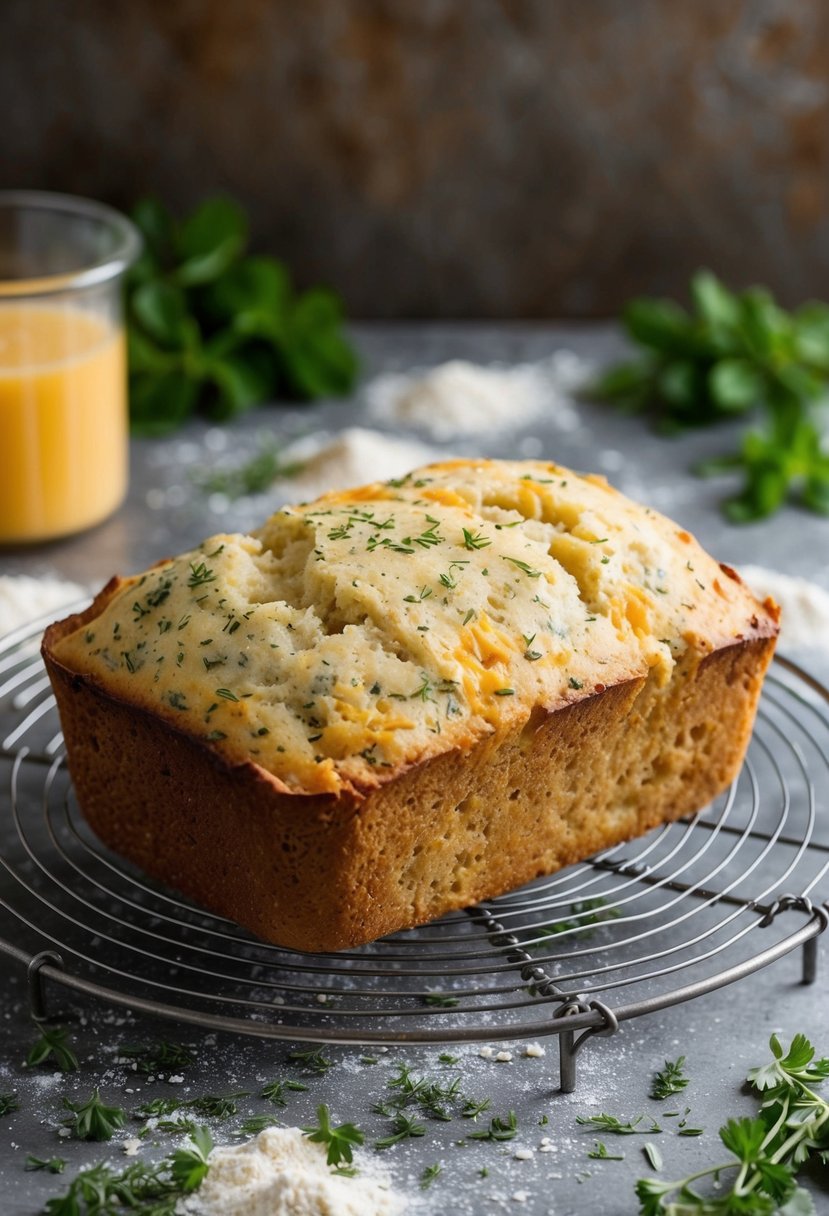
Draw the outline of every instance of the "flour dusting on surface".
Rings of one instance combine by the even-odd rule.
[[[214,1148],[209,1157],[209,1172],[198,1192],[179,1201],[175,1210],[177,1216],[396,1216],[406,1208],[403,1197],[383,1186],[378,1178],[370,1178],[361,1173],[354,1177],[337,1175],[328,1167],[324,1148],[305,1137],[299,1128],[269,1128],[241,1146]]]
[[[543,361],[514,365],[480,365],[455,359],[429,370],[418,369],[406,374],[383,374],[367,385],[365,392],[369,412],[374,418],[422,429],[439,441],[457,436],[493,433],[523,425],[543,414],[561,430],[575,430],[580,422],[572,404],[573,393],[587,381],[591,369],[587,362],[570,351],[562,350]]]

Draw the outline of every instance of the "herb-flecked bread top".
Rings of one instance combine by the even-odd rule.
[[[552,710],[648,672],[667,681],[677,656],[689,646],[704,654],[732,641],[776,633],[774,613],[756,600],[734,573],[714,562],[688,533],[660,514],[629,501],[597,476],[585,476],[551,463],[477,460],[431,464],[399,479],[323,496],[314,502],[280,509],[253,535],[218,534],[189,552],[115,584],[101,615],[57,644],[56,655],[67,667],[91,678],[113,696],[155,713],[235,763],[252,760],[297,794],[367,790],[435,754],[471,745],[489,732],[512,729],[538,707]]]

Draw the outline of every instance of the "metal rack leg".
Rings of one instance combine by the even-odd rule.
[[[560,1092],[565,1093],[573,1093],[576,1087],[576,1047],[574,1031],[561,1031],[559,1038],[560,1064]]]
[[[808,985],[813,983],[817,980],[818,966],[818,936],[810,938],[803,946],[802,961],[802,983]]]
[[[581,1002],[568,1004],[559,1008],[556,1016],[566,1016],[592,1009],[600,1014],[603,1020],[603,1025],[586,1029],[576,1038],[575,1032],[566,1029],[559,1033],[560,1072],[560,1090],[564,1093],[574,1092],[576,1085],[576,1056],[586,1041],[593,1036],[609,1037],[618,1031],[618,1020],[612,1009],[599,1000],[593,1000],[588,1004]]]

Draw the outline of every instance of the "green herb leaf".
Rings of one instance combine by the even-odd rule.
[[[168,350],[184,346],[188,337],[188,308],[183,292],[168,281],[145,282],[133,294],[130,305],[132,315],[149,337]]]
[[[47,1063],[51,1063],[63,1072],[77,1071],[79,1067],[78,1058],[66,1043],[67,1031],[59,1027],[49,1027],[41,1026],[41,1035],[30,1050],[26,1060],[28,1067]]]
[[[204,201],[181,225],[178,237],[178,253],[181,261],[174,273],[175,281],[185,287],[202,285],[213,281],[226,271],[243,251],[247,240],[247,220],[240,207],[229,199],[218,197]]]
[[[142,199],[133,212],[146,246],[126,280],[131,422],[138,433],[160,435],[178,427],[196,407],[221,420],[264,400],[286,394],[302,398],[343,394],[352,388],[357,370],[356,355],[344,334],[340,301],[329,291],[317,288],[294,299],[286,269],[273,258],[245,256],[248,222],[237,204],[226,198],[207,199],[179,225],[156,199]]]
[[[317,1125],[301,1128],[310,1141],[325,1145],[327,1149],[327,1163],[331,1166],[338,1166],[343,1160],[349,1165],[353,1159],[353,1147],[363,1145],[365,1138],[363,1132],[353,1124],[347,1123],[335,1127],[331,1126],[329,1107],[321,1103],[317,1109]]]
[[[434,1181],[440,1174],[443,1168],[440,1163],[435,1163],[424,1168],[421,1174],[419,1186],[421,1190],[425,1190],[429,1188]]]
[[[513,1139],[517,1133],[518,1127],[516,1113],[511,1109],[505,1119],[494,1117],[491,1121],[488,1129],[466,1134],[468,1139],[477,1140],[487,1140],[502,1142]]]
[[[311,1049],[307,1050],[294,1050],[289,1053],[289,1060],[298,1064],[306,1071],[318,1074],[324,1074],[334,1066],[333,1061],[324,1057],[321,1049]]]
[[[47,1159],[43,1159],[30,1154],[26,1157],[25,1171],[45,1171],[54,1174],[59,1174],[63,1173],[67,1163],[65,1159],[57,1157]]]
[[[146,1216],[173,1216],[179,1200],[199,1187],[208,1171],[207,1158],[212,1147],[211,1134],[204,1128],[197,1128],[188,1144],[157,1163],[133,1162],[122,1171],[116,1171],[103,1162],[78,1173],[62,1196],[49,1199],[44,1208],[45,1216],[113,1216],[125,1212],[139,1212]],[[52,1162],[47,1162],[45,1166],[37,1165],[31,1168],[51,1168]]]
[[[118,1049],[118,1057],[130,1062],[134,1070],[142,1075],[168,1074],[178,1072],[192,1065],[195,1061],[192,1053],[181,1045],[164,1041],[157,1041],[145,1046],[124,1046]]]
[[[689,1083],[689,1079],[684,1074],[685,1056],[680,1056],[675,1062],[665,1061],[664,1069],[655,1073],[650,1090],[650,1098],[661,1101],[685,1089]]]
[[[576,1116],[576,1123],[580,1125],[589,1126],[601,1129],[612,1134],[625,1135],[656,1133],[663,1131],[653,1119],[648,1127],[640,1127],[645,1115],[640,1115],[632,1120],[622,1120],[615,1116],[604,1113],[595,1115],[585,1116]]]
[[[604,1142],[596,1140],[594,1144],[594,1149],[587,1153],[588,1158],[606,1160],[624,1160],[624,1154],[611,1154],[608,1150]]]
[[[375,1147],[380,1150],[390,1147],[406,1138],[415,1138],[425,1136],[426,1126],[416,1121],[413,1117],[402,1112],[394,1117],[391,1133],[375,1142]]]
[[[779,307],[767,291],[756,288],[735,295],[710,273],[702,270],[691,282],[692,311],[688,313],[669,301],[645,299],[631,302],[623,316],[629,335],[641,349],[640,359],[609,368],[590,389],[592,394],[626,409],[651,409],[664,432],[714,423],[755,409],[765,415],[764,429],[746,434],[738,454],[708,461],[698,471],[707,475],[734,471],[743,477],[742,489],[724,504],[724,511],[736,523],[752,522],[773,514],[789,499],[817,512],[829,515],[829,457],[817,418],[818,401],[825,394],[829,377],[829,305],[811,302],[791,315]]]
[[[97,1087],[85,1102],[73,1103],[68,1098],[63,1098],[63,1106],[74,1113],[74,1117],[63,1121],[77,1139],[102,1141],[111,1139],[115,1131],[123,1127],[125,1122],[125,1115],[122,1109],[105,1105],[100,1097]]]

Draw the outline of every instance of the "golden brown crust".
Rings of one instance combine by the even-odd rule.
[[[317,795],[288,793],[277,779],[251,762],[233,766],[204,744],[147,711],[130,706],[55,660],[54,648],[59,639],[95,617],[116,583],[112,582],[89,609],[47,629],[42,648],[64,725],[70,769],[84,814],[101,839],[155,877],[268,940],[297,949],[317,951],[353,946],[495,895],[698,809],[729,784],[739,767],[751,730],[763,676],[774,649],[774,637],[754,637],[704,655],[689,649],[663,688],[654,676],[628,680],[557,711],[535,710],[522,725],[427,760],[363,797],[351,792]]]

